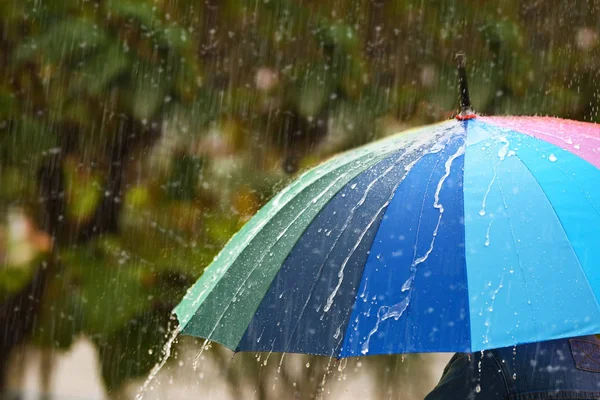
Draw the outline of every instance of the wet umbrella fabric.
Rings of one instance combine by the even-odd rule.
[[[453,120],[403,133],[341,155],[308,172],[274,198],[236,234],[175,309],[183,333],[210,339],[237,351],[297,352],[338,357],[417,352],[468,352],[600,332],[600,129],[597,125],[543,117],[480,117],[463,121]]]

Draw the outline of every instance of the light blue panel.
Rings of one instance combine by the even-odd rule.
[[[469,123],[468,133],[480,137],[487,131],[490,137],[468,147],[466,152],[464,183],[466,254],[471,317],[472,351],[507,346],[516,344],[600,332],[599,326],[589,325],[588,321],[600,321],[600,310],[590,286],[585,283],[587,279],[549,200],[529,170],[517,157],[523,146],[521,137],[499,129],[495,134],[489,125],[474,120]]]
[[[503,162],[498,156],[498,152],[504,148],[505,144],[502,136],[496,138],[478,124],[469,121],[467,144],[471,135],[479,138],[487,135],[486,141],[479,141],[467,147],[465,157],[464,190],[464,209],[467,271],[470,305],[472,351],[510,345],[518,341],[533,341],[537,335],[533,311],[529,304],[530,298],[527,288],[527,282],[521,268],[509,219],[496,177],[498,166]]]
[[[594,166],[576,155],[547,142],[515,132],[512,137],[520,142],[518,157],[527,167],[531,171],[551,203],[561,223],[597,298],[600,298],[600,230],[600,214],[598,210],[600,206],[600,171]]]
[[[474,125],[475,121],[471,120],[466,121],[468,132],[468,134],[465,142],[467,147],[478,145],[484,148],[491,145],[492,141],[495,141],[502,132],[508,130],[506,129],[490,125],[477,122],[477,129]]]

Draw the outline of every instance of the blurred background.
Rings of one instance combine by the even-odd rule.
[[[132,399],[154,365],[161,359],[171,324],[170,311],[230,237],[266,202],[302,171],[337,153],[413,126],[439,121],[454,116],[458,101],[454,56],[457,51],[466,51],[472,104],[482,115],[541,114],[597,122],[598,116],[600,1],[555,0],[0,0],[0,399]],[[149,386],[144,398],[278,399],[423,398],[439,378],[447,355],[375,356],[338,362],[320,357],[273,354],[236,354],[214,344],[199,354],[204,342],[180,337],[168,362]]]

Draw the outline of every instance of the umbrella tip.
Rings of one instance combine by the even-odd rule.
[[[455,117],[460,120],[465,120],[473,118],[476,116],[471,107],[470,97],[469,95],[467,82],[466,63],[466,56],[464,52],[458,52],[455,56],[457,64],[459,84],[459,99],[460,109],[458,115]]]
[[[459,68],[464,67],[462,68],[466,67],[466,56],[464,52],[457,52],[455,56],[456,61],[457,63],[457,67]]]

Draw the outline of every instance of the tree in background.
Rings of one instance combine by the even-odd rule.
[[[29,343],[48,349],[68,349],[81,334],[92,340],[99,352],[104,382],[111,393],[117,393],[124,383],[147,374],[160,356],[172,308],[233,233],[295,173],[331,155],[406,127],[450,117],[456,107],[454,53],[459,49],[468,52],[472,103],[486,114],[548,114],[590,121],[598,120],[597,78],[599,9],[593,0],[574,8],[572,2],[466,1],[287,0],[253,1],[231,0],[12,0],[0,2],[0,278],[0,391],[10,355]],[[281,377],[283,391],[308,399],[324,391],[323,379],[332,368],[330,360],[308,358],[311,365],[295,382],[286,377],[288,364],[275,376],[278,365],[243,356],[234,364],[223,362],[233,393],[242,396],[241,387],[250,381],[260,399],[276,395],[269,389],[273,376]],[[378,380],[382,398],[404,382],[390,373],[398,370],[398,358],[371,358],[364,365]]]

